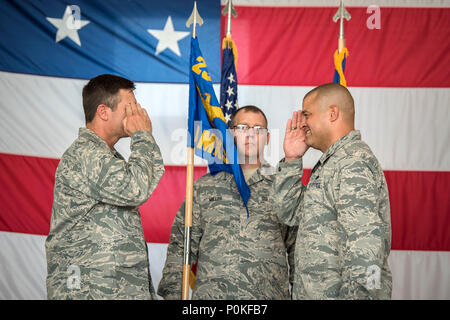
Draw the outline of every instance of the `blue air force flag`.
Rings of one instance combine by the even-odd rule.
[[[191,38],[191,44],[189,98],[188,131],[188,147],[194,147],[195,154],[207,160],[210,172],[213,175],[221,171],[225,171],[233,174],[235,179],[236,184],[246,208],[248,200],[250,196],[250,191],[246,183],[240,166],[238,162],[237,153],[233,138],[228,130],[224,115],[215,95],[210,75],[208,72],[206,62],[200,50],[198,42],[198,38]]]

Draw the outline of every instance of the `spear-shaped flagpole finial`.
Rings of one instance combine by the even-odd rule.
[[[227,20],[227,36],[230,35],[231,35],[231,16],[232,14],[235,19],[237,17],[237,13],[233,5],[232,0],[228,0],[227,3],[222,11],[222,15],[224,16],[228,15]]]
[[[193,24],[193,28],[192,35],[193,38],[196,38],[196,25],[197,23],[200,27],[203,23],[203,20],[200,15],[197,9],[196,1],[194,1],[194,7],[192,12],[189,18],[186,22],[186,27],[189,28],[191,24]]]
[[[337,20],[340,20],[339,38],[338,45],[338,52],[340,52],[344,49],[345,45],[344,32],[344,19],[348,20],[347,21],[351,19],[351,15],[349,13],[345,8],[343,2],[343,0],[340,0],[340,5],[338,10],[334,16],[333,19],[334,22],[337,22]]]
[[[340,39],[344,39],[344,27],[343,22],[345,18],[347,21],[351,19],[351,15],[349,13],[345,8],[343,2],[343,0],[340,0],[340,5],[338,10],[334,16],[333,19],[334,22],[337,22],[338,18],[340,21],[340,26],[339,37]]]

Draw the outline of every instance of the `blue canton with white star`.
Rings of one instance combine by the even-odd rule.
[[[119,75],[136,82],[189,83],[190,28],[186,28],[185,24],[193,7],[193,2],[184,0],[159,1],[137,0],[54,0],[22,1],[1,1],[0,20],[0,71],[59,77],[86,79],[105,73]],[[203,57],[209,62],[208,69],[213,82],[219,82],[220,74],[220,1],[196,0],[200,13],[206,23],[201,28],[197,28],[197,35],[204,43]]]

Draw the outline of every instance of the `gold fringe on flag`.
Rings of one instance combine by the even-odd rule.
[[[345,57],[346,58],[347,58],[349,54],[347,48],[345,48],[339,53],[337,49],[334,54],[334,60],[335,68],[339,75],[340,79],[340,84],[346,87],[347,87],[346,78],[345,80],[344,72],[342,68],[342,63]]]
[[[222,46],[222,50],[226,49],[232,49],[233,54],[234,58],[234,64],[236,69],[237,63],[237,48],[235,44],[230,35],[227,35],[227,36],[223,38]]]

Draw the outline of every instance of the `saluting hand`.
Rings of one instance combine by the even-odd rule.
[[[298,159],[305,154],[309,147],[305,141],[305,133],[302,128],[304,121],[304,117],[301,111],[295,111],[292,118],[288,119],[283,146],[285,154],[285,161],[287,162]]]
[[[152,134],[152,126],[151,121],[148,115],[146,110],[139,105],[141,104],[130,104],[126,106],[126,116],[123,121],[125,131],[129,136],[136,131],[140,130],[144,130],[148,131]]]

